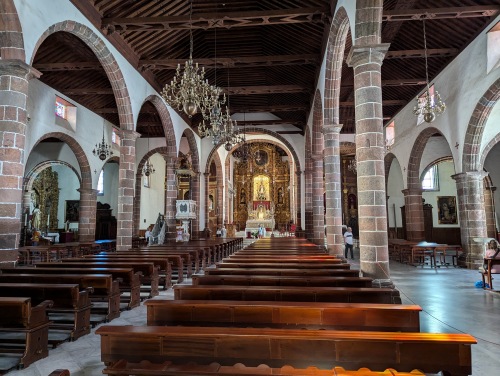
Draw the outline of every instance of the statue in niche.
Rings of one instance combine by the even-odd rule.
[[[240,204],[246,204],[246,193],[244,188],[242,188],[240,192]]]
[[[266,194],[264,185],[262,180],[261,179],[258,193],[258,200],[266,200]]]

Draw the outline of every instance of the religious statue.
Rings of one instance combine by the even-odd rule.
[[[242,188],[240,194],[240,204],[246,204],[246,193],[244,188]]]
[[[40,229],[41,223],[41,212],[37,204],[36,206],[33,210],[33,211],[31,215],[32,228],[39,229]]]
[[[266,194],[264,185],[262,180],[261,179],[258,193],[258,197],[257,195],[258,200],[266,200]]]

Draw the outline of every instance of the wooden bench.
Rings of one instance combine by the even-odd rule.
[[[284,301],[307,302],[329,302],[362,303],[401,304],[401,298],[398,290],[387,288],[365,288],[343,287],[326,287],[272,286],[246,286],[243,288],[240,286],[226,286],[222,285],[202,286],[176,285],[174,288],[174,298],[185,300],[231,300],[254,301]]]
[[[70,371],[66,369],[57,369],[55,370],[48,375],[50,376],[70,376]]]
[[[284,262],[289,263],[298,262],[296,263],[319,264],[324,264],[328,265],[335,264],[341,264],[343,260],[330,256],[296,256],[298,255],[290,256],[278,256],[280,255],[272,256],[234,256],[222,259],[222,263],[243,262],[249,262],[256,263],[260,262],[269,263],[282,263]]]
[[[255,262],[253,261],[249,262],[222,262],[216,264],[217,268],[265,268],[288,269],[350,269],[350,264],[346,263],[340,263],[322,262],[318,263],[302,262]]]
[[[271,276],[225,275],[210,275],[198,276],[194,275],[192,279],[192,286],[203,285],[223,285],[246,286],[295,286],[318,287],[372,287],[372,278],[364,277],[343,277],[315,276],[311,277],[307,276]]]
[[[119,283],[120,292],[125,295],[121,297],[121,301],[125,302],[127,310],[128,309],[134,308],[140,305],[140,278],[139,273],[135,273],[132,268],[58,268],[46,268],[38,266],[39,267],[19,267],[6,269],[2,269],[2,274],[17,274],[19,273],[34,274],[73,275],[82,274],[107,274],[112,275],[113,280],[117,280]],[[54,266],[56,263],[50,265]]]
[[[161,255],[152,256],[130,255],[125,255],[114,253],[102,253],[86,256],[82,259],[66,260],[70,262],[78,262],[76,260],[88,260],[88,262],[112,262],[110,263],[119,262],[151,262],[158,266],[159,284],[161,284],[165,290],[172,286],[172,265],[180,269],[180,275],[177,277],[183,280],[183,259],[179,256],[171,256],[169,257]]]
[[[130,253],[142,255],[143,254],[153,254],[180,255],[187,258],[184,259],[184,265],[192,265],[191,269],[196,273],[198,273],[200,269],[205,267],[209,258],[210,251],[210,247],[202,248],[188,248],[184,247],[182,248],[178,248],[171,246],[157,245],[147,247],[140,247],[137,249],[131,249],[128,251],[119,251],[116,253]],[[186,257],[187,254],[189,257]]]
[[[82,261],[71,261],[68,259],[63,262],[45,263],[36,263],[36,267],[48,267],[65,269],[84,268],[132,268],[134,272],[139,273],[141,281],[141,285],[145,286],[149,283],[148,293],[149,291],[149,297],[153,297],[159,295],[159,267],[152,262],[128,261],[104,261],[100,262],[91,260],[82,259]]]
[[[102,326],[96,332],[101,338],[101,360],[108,366],[122,359],[133,362],[147,360],[158,363],[167,360],[180,364],[191,362],[206,364],[217,362],[223,365],[232,365],[238,361],[252,367],[264,363],[272,367],[281,367],[285,365],[303,368],[313,365],[321,369],[330,369],[337,366],[352,369],[366,367],[378,371],[393,367],[406,372],[416,369],[426,372],[435,372],[445,371],[452,375],[463,376],[471,374],[471,345],[477,342],[472,336],[464,334],[395,333],[377,332],[315,330],[253,328],[236,328],[157,326]]]
[[[53,302],[49,300],[43,301],[36,305],[32,305],[31,298],[21,297],[0,297],[0,374],[14,367],[22,368],[27,367],[34,362],[48,356],[48,336],[49,320],[47,314],[47,309],[51,307]]]
[[[204,271],[206,275],[266,275],[289,276],[302,276],[306,277],[321,276],[334,276],[355,277],[359,276],[359,270],[351,269],[286,269],[264,268],[208,268]]]
[[[254,367],[248,367],[240,363],[230,366],[223,366],[217,363],[212,363],[208,365],[198,365],[194,364],[184,365],[173,364],[170,360],[157,364],[146,361],[134,363],[122,359],[113,365],[106,368],[102,371],[104,374],[124,376],[127,375],[139,375],[143,376],[156,375],[168,376],[187,375],[205,375],[209,376],[214,375],[244,375],[248,376],[261,375],[269,375],[290,376],[294,375],[307,376],[427,376],[431,374],[425,374],[417,370],[413,370],[410,372],[398,372],[391,368],[381,372],[373,371],[365,368],[355,371],[348,371],[341,367],[337,367],[327,370],[320,370],[315,367],[311,367],[304,369],[294,368],[290,366],[284,366],[280,368],[272,368],[264,364]],[[60,376],[52,374],[48,376]]]
[[[51,321],[49,335],[49,340],[53,332],[61,331],[68,332],[70,340],[75,340],[86,334],[90,333],[90,313],[91,303],[89,297],[90,288],[82,292],[78,284],[58,284],[18,283],[0,283],[0,296],[7,297],[30,297],[32,304],[39,304],[46,300],[53,300],[53,306],[47,309],[48,314]],[[60,341],[58,339],[54,339],[53,343]],[[61,338],[62,341],[66,340]]]
[[[175,325],[200,326],[226,326],[288,328],[295,328],[349,330],[387,331],[420,332],[419,315],[421,307],[414,305],[385,304],[347,303],[276,302],[252,301],[210,301],[188,300],[166,300],[152,299],[144,303],[147,308],[147,326]]]
[[[79,284],[81,291],[92,287],[93,291],[90,295],[90,299],[93,304],[91,311],[92,314],[101,316],[103,309],[99,303],[106,302],[102,319],[91,318],[92,323],[98,323],[104,321],[109,321],[120,316],[120,295],[119,280],[113,280],[112,275],[106,274],[71,274],[65,275],[43,274],[0,274],[0,283],[10,282],[11,283],[47,283],[56,284],[61,283],[66,284],[71,283],[75,283]]]

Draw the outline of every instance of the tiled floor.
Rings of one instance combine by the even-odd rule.
[[[472,356],[473,362],[473,376],[491,376],[500,374],[500,294],[485,291],[474,286],[480,277],[477,271],[452,268],[431,269],[427,267],[414,267],[394,262],[391,265],[391,278],[400,291],[404,304],[419,304],[423,309],[421,316],[421,331],[429,332],[457,333],[462,332],[472,334],[479,343],[473,346]],[[65,343],[50,352],[49,357],[39,361],[24,370],[9,372],[8,376],[46,376],[55,368],[68,368],[73,376],[93,376],[102,375],[101,371],[104,367],[100,360],[100,338],[93,334],[94,329],[91,334],[83,337],[72,343]],[[112,325],[146,325],[146,308],[142,306],[122,313],[121,317],[112,321]],[[162,293],[157,299],[173,299],[172,289]],[[355,251],[355,260],[351,261],[354,268],[359,267],[359,253]],[[190,283],[189,279],[184,283]]]

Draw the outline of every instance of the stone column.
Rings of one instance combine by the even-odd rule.
[[[487,173],[482,171],[472,171],[453,175],[452,177],[456,182],[457,187],[459,223],[460,224],[462,245],[466,254],[466,267],[472,269],[477,269],[483,262],[484,243],[474,241],[474,238],[487,238],[487,233],[484,195],[484,185],[483,180]]]
[[[374,45],[353,46],[347,59],[349,66],[354,67],[354,82],[356,113],[356,144],[357,166],[358,210],[360,237],[361,270],[364,276],[373,277],[375,286],[392,285],[389,273],[388,242],[386,212],[385,168],[384,164],[385,148],[383,129],[381,78],[381,64],[390,44],[372,44]]]
[[[76,190],[80,192],[79,223],[78,231],[79,241],[87,242],[95,240],[96,218],[97,196],[98,191],[95,189],[88,189],[80,188]]]
[[[301,171],[297,171],[295,172],[296,176],[295,204],[296,214],[296,222],[295,222],[297,231],[298,230],[302,230],[302,210],[301,206],[302,200],[301,193],[302,189],[301,188],[301,176],[302,172]],[[291,208],[292,210],[295,208]]]
[[[486,218],[487,236],[496,239],[497,237],[496,220],[495,213],[494,192],[496,191],[496,187],[486,187],[484,191],[485,211]]]
[[[313,239],[313,203],[312,180],[312,173],[311,169],[307,169],[304,171],[305,185],[305,189],[304,187],[305,192],[304,196],[305,204],[305,235],[307,239]]]
[[[318,245],[324,246],[325,242],[325,225],[324,202],[324,188],[323,165],[323,154],[315,154],[313,158],[312,187],[312,196],[313,218],[313,236],[312,241]]]
[[[199,220],[200,204],[200,174],[198,171],[191,179],[190,189],[191,191],[191,199],[195,201],[197,206],[196,211],[197,209],[197,218],[192,220],[191,221],[191,239],[196,240],[200,238]]]
[[[165,216],[165,220],[167,224],[166,231],[166,239],[173,240],[176,236],[176,221],[175,217],[176,213],[177,187],[177,183],[175,171],[176,163],[176,158],[164,156],[166,162],[165,181],[165,206],[164,210]]]
[[[129,250],[132,246],[133,216],[133,210],[135,187],[135,143],[140,134],[134,131],[122,130],[121,135],[119,170],[118,202],[117,225],[117,250]]]
[[[425,240],[424,221],[422,193],[422,188],[403,189],[405,205],[406,235],[406,239],[412,241],[421,241]]]
[[[0,60],[0,185],[0,261],[12,261],[17,259],[17,249],[20,241],[21,229],[24,163],[25,143],[25,135],[27,123],[27,113],[26,108],[28,92],[28,81],[32,78],[39,77],[40,73],[20,60]]]
[[[325,186],[326,194],[326,223],[327,247],[330,254],[342,256],[343,252],[342,219],[342,199],[341,184],[340,161],[340,148],[339,135],[343,125],[334,124],[334,125],[323,126],[324,140],[325,145],[324,154]]]
[[[208,228],[209,222],[209,179],[210,175],[209,171],[204,173],[205,181],[205,223],[204,228]]]

